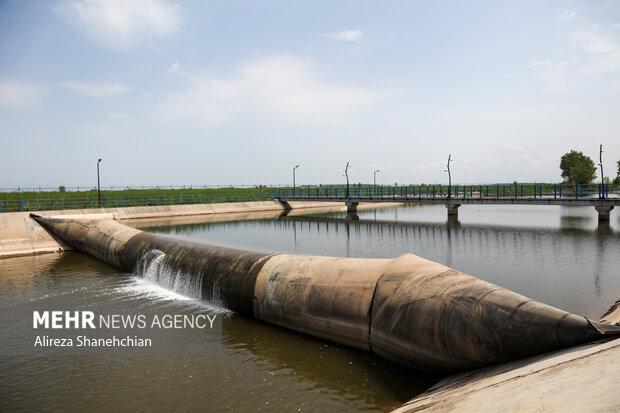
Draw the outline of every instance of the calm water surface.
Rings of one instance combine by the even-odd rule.
[[[24,318],[30,320],[33,310],[55,308],[89,309],[111,307],[144,312],[183,311],[209,303],[196,303],[134,275],[126,273],[79,253],[0,260],[0,310],[3,328],[0,339],[0,411],[387,411],[406,401],[436,382],[441,377],[415,372],[359,351],[251,320],[223,310],[214,309],[222,318],[222,353],[211,356],[106,355],[58,356],[15,355]],[[360,211],[359,221],[348,222],[344,213],[328,213],[233,222],[149,227],[149,231],[257,250],[338,256],[391,258],[409,252],[425,257],[555,306],[596,319],[620,296],[620,222],[614,210],[609,226],[598,226],[594,208],[462,206],[458,222],[447,222],[444,206],[409,206]],[[180,329],[177,340],[209,340]]]

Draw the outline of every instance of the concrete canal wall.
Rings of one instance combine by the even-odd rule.
[[[543,412],[547,413],[586,412],[620,412],[620,339],[615,339],[591,343],[521,360],[450,376],[441,381],[426,392],[391,413],[437,413],[451,412],[468,413],[491,412]]]
[[[256,202],[245,202],[206,204],[105,208],[66,210],[37,211],[36,214],[47,217],[98,218],[112,218],[126,222],[131,226],[152,226],[223,220],[237,220],[244,219],[276,217],[284,211],[284,207],[276,201],[260,201]],[[59,238],[51,235],[30,218],[30,212],[13,212],[9,213],[0,213],[0,259],[12,257],[64,251],[73,249]],[[289,202],[293,209],[289,215],[312,208],[318,212],[327,211],[346,211],[346,206],[340,202],[329,203],[323,202],[300,202]],[[395,204],[364,204],[361,208],[391,207]]]

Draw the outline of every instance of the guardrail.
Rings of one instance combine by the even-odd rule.
[[[96,196],[75,198],[0,200],[0,212],[99,208],[174,205],[231,202],[267,201],[284,197],[291,198],[345,198],[349,197],[382,199],[397,198],[409,198],[413,203],[417,199],[428,199],[453,198],[464,199],[471,198],[560,199],[607,198],[620,198],[620,185],[610,185],[592,184],[582,185],[560,184],[529,184],[501,185],[431,185],[385,186],[363,185],[339,186],[308,186],[293,188],[276,188],[263,192],[252,193],[246,192],[219,194],[208,194],[143,196],[101,197],[101,204]]]
[[[101,197],[100,204],[97,197],[71,198],[45,199],[0,200],[0,212],[34,211],[47,210],[78,209],[120,207],[154,206],[171,205],[237,202],[262,201],[274,199],[272,192],[266,192],[262,193],[243,193],[221,194],[181,195],[147,196]]]
[[[278,189],[274,189],[274,198],[284,197],[291,198],[345,198],[349,197],[362,198],[377,198],[381,199],[392,198],[430,199],[451,198],[465,199],[470,198],[496,198],[533,199],[546,198],[557,199],[610,198],[620,197],[620,185],[582,184],[519,184],[505,185],[498,184],[494,185],[443,185],[405,186],[364,186],[352,185],[348,188],[344,187],[309,187]]]

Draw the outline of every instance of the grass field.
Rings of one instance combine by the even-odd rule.
[[[194,189],[190,188],[184,189],[136,189],[106,190],[101,190],[101,197],[163,197],[167,196],[171,197],[212,194],[214,195],[237,194],[253,194],[272,191],[272,188],[260,187],[253,188],[240,188]],[[0,192],[0,200],[19,200],[42,199],[60,199],[97,198],[98,194],[96,190],[88,191],[40,191],[42,192],[30,191]]]

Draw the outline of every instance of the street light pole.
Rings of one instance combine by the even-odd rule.
[[[380,172],[379,168],[378,170],[374,171],[374,182],[373,180],[374,184],[375,189],[376,187],[376,175],[379,171]]]
[[[293,197],[294,195],[296,182],[295,181],[295,173],[296,175],[295,171],[299,166],[300,165],[296,165],[293,169]]]
[[[603,154],[602,144],[600,144],[600,161],[599,165],[601,170],[601,198],[605,198],[605,189],[604,176],[602,158],[602,152]]]
[[[452,198],[451,197],[451,174],[450,167],[451,159],[451,155],[450,153],[448,158],[447,165],[447,170],[449,177],[449,182],[448,195],[448,199]]]
[[[101,205],[100,185],[100,178],[99,165],[102,160],[103,159],[99,158],[97,164],[97,171],[98,189],[98,207],[102,206]]]
[[[347,184],[345,197],[348,198],[350,197],[349,187],[349,183],[348,170],[350,166],[350,164],[348,161],[345,168],[345,173]]]

